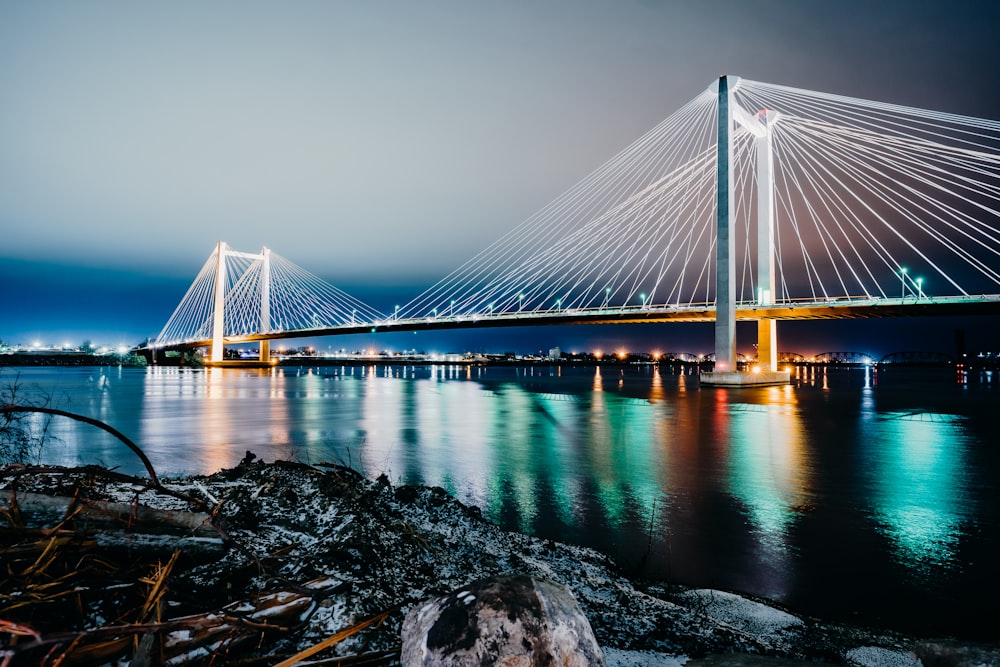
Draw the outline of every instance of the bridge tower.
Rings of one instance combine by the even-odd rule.
[[[260,316],[260,333],[266,333],[271,331],[270,318],[270,249],[266,247],[262,247],[262,266],[260,274],[261,307]],[[259,342],[259,360],[264,363],[270,362],[269,341],[265,339]]]
[[[757,160],[757,227],[758,245],[757,268],[758,285],[757,304],[762,307],[771,306],[776,292],[774,228],[774,172],[772,154],[771,130],[779,115],[774,111],[762,110],[756,116],[757,123],[755,128]],[[758,360],[763,371],[777,372],[777,347],[776,320],[763,318],[758,320]]]
[[[752,117],[736,103],[733,93],[740,79],[723,75],[715,85],[718,97],[717,156],[717,206],[715,372],[701,375],[703,384],[726,386],[781,384],[789,382],[789,373],[777,371],[777,350],[776,321],[772,319],[758,319],[758,358],[762,367],[759,373],[745,374],[737,372],[735,311],[736,306],[735,232],[732,228],[734,214],[732,130],[736,121],[756,138],[757,160],[757,219],[758,241],[757,271],[758,285],[757,304],[763,306],[772,305],[775,292],[774,251],[774,187],[771,130],[778,117],[778,113],[765,110]]]
[[[219,241],[216,248],[217,259],[212,335],[211,359],[213,363],[221,362],[224,357],[224,331],[225,297],[227,281],[226,268],[226,258],[228,251],[228,246],[224,241]]]
[[[259,254],[244,253],[232,250],[225,242],[219,241],[216,249],[217,261],[215,279],[211,355],[210,360],[211,364],[221,364],[224,358],[225,312],[226,291],[228,283],[227,266],[227,256],[237,256],[262,262],[259,280],[259,288],[261,296],[260,333],[270,332],[270,250],[265,246]],[[260,342],[260,362],[270,362],[269,341],[265,340]]]
[[[736,302],[735,235],[731,227],[733,208],[732,186],[733,182],[733,153],[731,140],[732,120],[731,108],[734,101],[728,76],[723,75],[718,81],[717,201],[716,293],[716,316],[715,335],[716,373],[737,371],[736,360],[735,313]]]

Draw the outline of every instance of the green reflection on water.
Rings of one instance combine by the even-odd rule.
[[[873,447],[866,449],[867,469],[874,492],[872,514],[879,523],[880,532],[891,539],[899,559],[915,567],[944,566],[954,562],[965,514],[970,509],[964,507],[967,489],[964,422],[954,416],[935,413],[888,413],[881,419],[866,422]]]
[[[491,413],[490,447],[496,453],[486,505],[489,518],[499,522],[502,514],[514,515],[519,529],[531,531],[534,523],[552,518],[538,516],[542,503],[565,526],[579,526],[594,518],[585,516],[587,502],[579,470],[593,470],[593,496],[603,523],[615,527],[631,520],[646,522],[662,494],[656,473],[662,466],[660,462],[663,428],[662,409],[645,400],[625,398],[605,393],[598,368],[591,393],[555,394],[535,392],[511,381],[483,394],[490,400],[474,403]],[[543,490],[547,497],[540,501]]]

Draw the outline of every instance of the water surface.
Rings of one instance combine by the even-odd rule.
[[[991,610],[1000,588],[993,563],[1000,548],[1000,461],[995,433],[1000,390],[993,375],[893,368],[840,370],[800,369],[790,386],[747,389],[702,388],[689,368],[642,366],[569,368],[336,366],[261,370],[211,369],[6,368],[0,380],[9,381],[16,372],[23,387],[49,395],[55,406],[101,419],[140,443],[161,476],[210,472],[237,464],[249,449],[261,458],[346,464],[397,483],[439,485],[505,527],[602,549],[629,571],[688,585],[724,588],[775,599],[800,612],[925,632],[995,639]],[[101,463],[140,475],[143,467],[119,442],[89,426],[57,418],[41,459],[54,464]]]

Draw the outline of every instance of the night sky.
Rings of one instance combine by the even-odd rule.
[[[1000,3],[848,0],[539,2],[454,2],[169,2],[0,2],[0,340],[8,343],[134,343],[157,334],[219,239],[248,252],[266,246],[382,310],[404,303],[540,208],[726,73],[761,81],[1000,120],[996,67],[1000,60]],[[674,324],[639,327],[577,327],[322,339],[318,347],[506,351],[617,349],[711,352],[711,326]],[[960,320],[779,324],[779,349],[807,353],[846,349],[880,353],[911,349],[954,351],[956,329],[963,328],[969,349],[1000,348],[998,318]],[[741,352],[754,340],[741,329]]]

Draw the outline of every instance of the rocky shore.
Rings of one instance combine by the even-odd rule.
[[[406,613],[421,600],[450,593],[476,580],[521,573],[568,587],[580,604],[610,665],[635,666],[774,659],[865,665],[996,664],[989,647],[957,647],[953,642],[924,642],[901,634],[830,624],[792,614],[771,604],[723,591],[688,589],[625,577],[613,561],[595,551],[504,531],[484,519],[477,508],[463,505],[438,488],[394,486],[384,477],[371,481],[341,466],[253,462],[249,455],[242,465],[207,476],[152,483],[94,468],[67,470],[10,466],[0,469],[0,508],[5,517],[0,553],[9,577],[0,587],[0,654],[13,664],[49,664],[62,655],[92,664],[124,665],[279,664],[311,649],[313,665],[340,656],[342,664],[399,664],[400,628]]]

